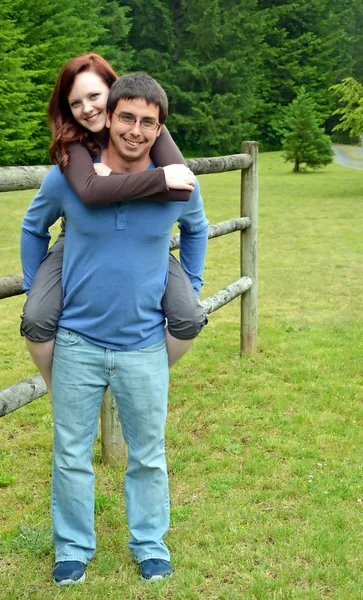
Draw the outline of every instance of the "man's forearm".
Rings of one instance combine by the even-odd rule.
[[[196,181],[195,187],[190,200],[185,206],[179,218],[180,240],[180,261],[183,268],[187,274],[196,293],[199,297],[201,287],[204,282],[202,276],[207,248],[208,236],[208,221],[205,215],[198,181]]]
[[[180,234],[180,261],[183,268],[190,280],[194,290],[199,298],[201,286],[202,286],[204,282],[202,275],[204,267],[208,238],[208,224],[203,229],[197,232],[189,233],[181,227]]]
[[[36,236],[36,235],[26,230],[23,225],[21,236],[21,259],[23,275],[23,289],[28,294],[33,280],[42,260],[47,252],[50,236],[48,238]]]
[[[25,291],[28,292],[31,286],[34,277],[40,265],[41,261],[47,253],[50,238],[49,227],[61,216],[62,212],[60,202],[57,194],[59,186],[59,181],[55,179],[56,171],[52,169],[45,177],[39,190],[33,200],[26,213],[22,222],[21,235],[21,259],[24,279],[23,286]]]

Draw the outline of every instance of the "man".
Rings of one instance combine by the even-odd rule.
[[[163,540],[169,526],[169,496],[164,444],[168,386],[168,363],[165,342],[165,321],[161,306],[168,270],[169,239],[173,223],[177,220],[181,231],[180,256],[182,264],[197,294],[200,290],[207,242],[207,223],[197,183],[188,203],[129,202],[90,208],[81,203],[56,166],[45,178],[24,219],[22,229],[22,254],[25,288],[29,288],[41,258],[45,254],[49,238],[48,228],[62,215],[66,215],[67,223],[63,271],[64,306],[57,333],[52,376],[54,425],[52,512],[56,563],[53,573],[55,582],[61,585],[84,582],[85,566],[95,553],[94,510],[94,477],[91,458],[100,406],[105,389],[110,386],[117,402],[124,437],[128,447],[128,464],[125,476],[125,501],[130,534],[129,546],[146,580],[162,579],[172,573],[169,551]],[[115,172],[134,172],[152,168],[149,152],[167,116],[168,104],[165,92],[152,77],[140,73],[123,76],[112,85],[108,102],[109,145],[102,155],[102,161]]]

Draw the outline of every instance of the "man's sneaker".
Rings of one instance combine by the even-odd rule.
[[[145,580],[150,582],[163,579],[172,575],[172,569],[170,564],[168,561],[160,559],[149,559],[140,563],[141,573],[141,577]]]
[[[85,566],[82,562],[78,561],[66,561],[62,562],[56,562],[53,572],[53,578],[54,582],[58,585],[74,585],[82,583],[85,581]]]

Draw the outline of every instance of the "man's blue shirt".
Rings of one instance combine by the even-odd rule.
[[[76,332],[89,341],[115,350],[130,350],[145,347],[162,339],[164,335],[165,318],[160,305],[167,284],[169,244],[172,227],[177,220],[180,230],[180,260],[198,296],[203,281],[202,275],[207,244],[208,223],[205,216],[198,182],[188,202],[164,202],[141,200],[91,207],[84,205],[73,191],[58,167],[54,167],[45,177],[41,187],[25,215],[22,225],[21,248],[25,292],[29,290],[35,274],[47,251],[50,237],[48,229],[63,214],[66,218],[66,229],[62,281],[64,305],[59,325]]]

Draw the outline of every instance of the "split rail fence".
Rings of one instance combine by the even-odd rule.
[[[209,315],[239,296],[241,297],[240,328],[240,353],[255,353],[257,349],[257,293],[258,289],[257,268],[258,183],[258,143],[253,141],[242,142],[241,154],[211,158],[192,159],[187,161],[188,166],[196,175],[237,170],[241,170],[240,216],[232,219],[209,226],[208,238],[214,238],[240,230],[240,278],[201,302]],[[124,461],[126,449],[122,437],[115,400],[108,390],[104,398],[101,411],[101,431],[103,459],[105,463],[116,465]],[[43,378],[38,374],[11,386],[0,390],[0,418],[41,397],[47,392]],[[24,189],[34,189],[39,187],[43,177],[50,167],[4,167],[0,169],[0,192]],[[0,299],[22,294],[22,275],[10,275],[0,279]],[[171,235],[170,250],[178,249],[179,245],[179,234]]]

